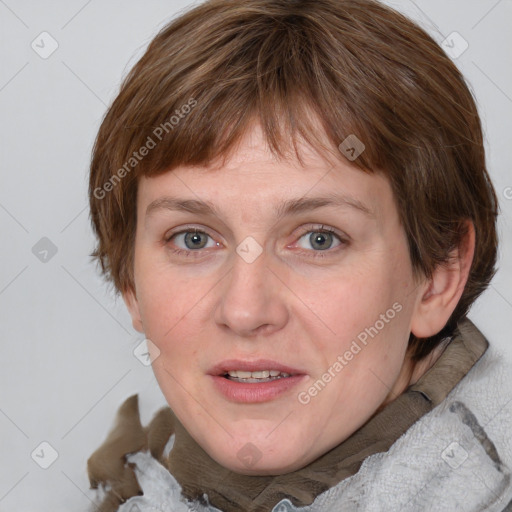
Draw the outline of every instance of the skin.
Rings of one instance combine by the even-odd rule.
[[[223,167],[181,167],[152,178],[142,177],[139,183],[135,248],[134,289],[123,294],[135,327],[160,350],[152,367],[166,400],[187,430],[208,454],[224,467],[243,474],[281,474],[299,469],[342,442],[428,370],[441,353],[435,353],[415,366],[405,356],[410,331],[423,338],[441,331],[463,292],[473,254],[474,233],[471,227],[466,247],[452,266],[438,269],[430,281],[414,279],[405,234],[399,219],[390,184],[382,174],[365,174],[343,159],[334,166],[304,144],[305,168],[292,158],[277,162],[265,145],[259,125],[255,125]],[[295,389],[269,402],[242,405],[228,400],[213,387],[208,372],[217,363],[230,359],[271,359],[301,370],[307,375]],[[374,324],[396,302],[403,308],[307,405],[299,402],[297,394],[310,388],[348,349],[358,334]],[[355,198],[372,210],[370,215],[350,206],[328,206],[277,218],[273,209],[284,199],[324,196],[334,191]],[[147,213],[147,206],[165,196],[211,202],[219,211],[218,217],[157,207]],[[248,235],[254,238],[264,251],[250,264],[236,253],[236,248]],[[204,230],[198,250],[182,235],[171,236],[187,228]],[[261,458],[249,466],[236,455],[250,442]],[[333,238],[327,235],[320,247],[311,243],[321,226],[335,230]],[[174,253],[178,248],[189,256]]]

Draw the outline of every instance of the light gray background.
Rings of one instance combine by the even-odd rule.
[[[143,424],[147,423],[159,407],[166,404],[149,367],[143,366],[132,352],[143,338],[133,330],[122,300],[115,298],[102,281],[88,257],[93,245],[87,207],[87,172],[92,143],[107,105],[115,97],[120,81],[159,29],[190,1],[57,0],[42,2],[23,0],[0,0],[0,124],[1,160],[0,216],[2,243],[0,274],[0,330],[2,342],[0,384],[0,511],[55,511],[86,510],[91,494],[86,473],[86,460],[102,441],[113,423],[115,410],[130,394],[139,393]],[[511,129],[512,99],[511,66],[512,0],[397,0],[388,2],[420,22],[439,42],[456,30],[470,45],[456,61],[474,90],[485,127],[490,171],[501,201],[500,236],[500,270],[489,289],[472,309],[470,316],[491,342],[512,356],[511,320],[512,314],[512,217]],[[60,46],[51,56],[43,60],[30,46],[44,30],[50,33]],[[31,457],[31,453],[45,440],[59,453],[55,462],[45,471]],[[48,237],[57,248],[57,254],[42,263],[31,250],[42,237]],[[43,446],[39,461],[52,454]]]

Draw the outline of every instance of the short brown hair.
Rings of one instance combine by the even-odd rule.
[[[471,270],[462,297],[443,331],[428,339],[409,338],[409,349],[414,361],[423,358],[446,336],[452,334],[458,320],[467,314],[470,306],[488,285],[496,270],[498,202],[486,168],[481,125],[474,99],[458,69],[438,45],[425,31],[396,11],[373,0],[209,0],[177,17],[159,32],[123,82],[119,93],[103,119],[93,150],[89,189],[92,224],[99,243],[92,254],[119,292],[133,289],[133,264],[138,176],[158,175],[181,165],[205,165],[232,152],[254,119],[259,121],[273,155],[283,157],[291,141],[300,162],[296,142],[298,137],[318,149],[344,159],[337,148],[349,135],[354,135],[365,144],[365,150],[354,162],[363,172],[383,172],[390,181],[401,220],[407,236],[411,261],[416,275],[430,277],[437,266],[447,262],[450,251],[460,246],[465,234],[463,220],[470,219],[475,225],[476,245]],[[312,118],[320,121],[323,138]],[[144,157],[136,153],[145,146]]]

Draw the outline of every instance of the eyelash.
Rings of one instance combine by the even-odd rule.
[[[340,244],[334,248],[322,251],[308,250],[304,249],[297,251],[302,254],[308,253],[306,254],[310,257],[317,258],[324,258],[344,246],[348,245],[348,240],[339,235],[334,229],[321,225],[321,227],[319,228],[311,226],[299,235],[297,240],[299,240],[309,233],[322,233],[331,234],[339,240]],[[192,227],[187,227],[178,232],[172,233],[165,237],[165,243],[169,244],[172,239],[178,235],[190,233],[197,233],[206,235],[213,239],[213,236],[205,230]],[[176,255],[181,256],[198,258],[203,256],[203,251],[200,249],[192,250],[169,248]]]

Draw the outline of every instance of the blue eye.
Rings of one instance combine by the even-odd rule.
[[[323,258],[337,254],[345,246],[349,246],[349,237],[345,238],[338,234],[331,228],[327,228],[322,225],[320,226],[309,226],[307,231],[305,231],[298,241],[299,247],[305,250],[298,251],[302,254],[306,254],[308,257],[319,258]]]
[[[193,250],[205,248],[207,243],[207,238],[209,238],[209,234],[196,230],[194,231],[188,231],[177,234],[176,236],[183,236],[183,241],[187,249]]]
[[[166,238],[166,243],[170,243],[172,240],[175,245],[176,241],[180,241],[185,247],[171,248],[172,252],[178,255],[190,256],[197,257],[201,256],[202,251],[200,249],[215,247],[221,245],[217,242],[214,242],[211,236],[206,232],[196,229],[188,229],[175,233]],[[209,237],[212,241],[211,245],[207,245],[207,241]]]
[[[337,238],[339,242],[338,245],[341,245],[342,241],[333,231],[324,229],[319,230],[309,231],[299,239],[299,241],[305,238],[314,250],[325,251],[333,248],[333,244]]]

